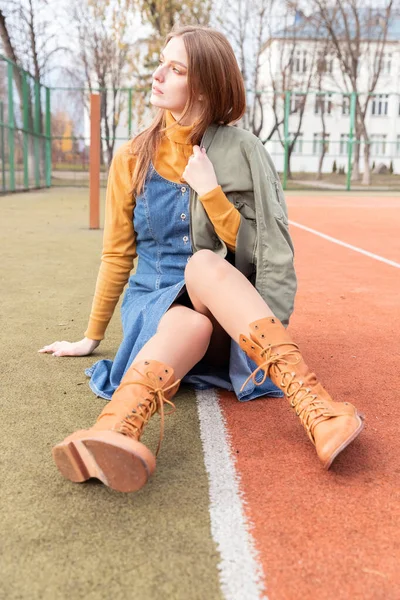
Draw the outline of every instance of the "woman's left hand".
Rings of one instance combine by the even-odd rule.
[[[200,149],[199,145],[195,145],[193,148],[193,154],[189,159],[185,169],[181,177],[196,191],[199,196],[202,196],[216,188],[218,183],[213,165],[206,154],[205,148]]]

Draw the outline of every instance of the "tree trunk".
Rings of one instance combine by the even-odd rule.
[[[292,175],[291,166],[291,158],[293,150],[294,145],[292,144],[290,144],[288,150],[287,172],[287,176],[289,180],[293,179]]]
[[[359,135],[356,135],[356,142],[353,147],[354,151],[353,155],[354,157],[353,161],[352,172],[351,181],[359,181],[360,179],[359,158],[360,160],[360,139]]]
[[[326,152],[325,137],[326,139],[326,126],[324,110],[324,103],[321,109],[322,134],[321,151],[316,179],[321,181],[322,177],[322,170],[324,159]]]
[[[322,178],[322,168],[325,155],[325,143],[323,143],[321,154],[319,160],[318,170],[316,178],[316,180],[321,180]]]
[[[369,161],[370,157],[370,146],[368,137],[364,137],[364,170],[362,182],[363,185],[370,185],[371,182],[370,171]]]

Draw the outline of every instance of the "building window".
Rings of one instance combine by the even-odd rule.
[[[328,55],[326,55],[321,51],[319,51],[318,54],[317,61],[316,66],[317,64],[317,72],[320,73],[332,73],[333,71],[333,57]]]
[[[383,69],[384,73],[389,74],[391,73],[392,54],[390,53],[384,55],[384,60]]]
[[[294,71],[298,73],[305,73],[307,70],[307,51],[303,50],[298,50],[295,57],[294,64]]]
[[[329,153],[329,152],[330,133],[326,133],[323,139],[322,133],[314,133],[313,136],[313,153],[314,155],[321,154],[323,149],[323,144],[325,148],[325,154]]]
[[[342,115],[346,116],[350,114],[350,96],[346,95],[342,95]]]
[[[378,94],[373,96],[371,115],[376,116],[388,116],[388,106],[389,94]]]
[[[339,154],[342,155],[348,155],[349,149],[349,144],[348,139],[349,141],[349,135],[347,134],[341,134],[340,137],[340,143]]]
[[[293,150],[294,155],[295,154],[302,154],[303,150],[303,133],[299,133],[296,138]],[[295,134],[293,133],[289,135],[291,140],[295,139]]]
[[[390,53],[383,53],[382,57],[381,68],[381,74],[390,74],[391,72],[392,60],[392,54]],[[375,71],[377,72],[379,69],[379,57],[378,55],[375,59]]]
[[[303,94],[292,93],[291,96],[291,112],[294,113],[301,112],[303,111],[306,100],[306,96],[307,95]]]
[[[370,152],[371,156],[384,156],[386,153],[386,147],[387,135],[375,134],[370,134]]]
[[[316,94],[315,100],[314,113],[317,114],[322,114],[322,113],[330,115],[332,111],[332,95],[330,92],[329,94],[319,95]]]

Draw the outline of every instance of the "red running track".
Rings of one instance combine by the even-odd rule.
[[[313,447],[286,399],[264,399],[242,404],[231,393],[221,392],[221,405],[225,415],[246,502],[245,508],[265,575],[268,600],[400,600],[400,443],[399,430],[400,376],[400,312],[399,308],[400,270],[337,245],[293,226],[291,231],[295,245],[299,289],[289,329],[308,363],[336,401],[352,401],[366,416],[366,426],[360,437],[338,457],[330,471],[323,471]],[[289,219],[400,263],[400,201],[394,198],[350,198],[350,206],[343,197],[321,199],[291,196],[288,200]]]

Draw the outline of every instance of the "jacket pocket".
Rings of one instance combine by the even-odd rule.
[[[241,194],[234,194],[232,198],[232,202],[235,207],[244,218],[252,221],[256,221],[256,215],[254,209],[246,203],[240,195]]]
[[[288,216],[286,204],[282,187],[280,181],[274,180],[273,184],[275,192],[275,196],[276,200],[274,213],[275,217],[283,221],[288,226]]]

